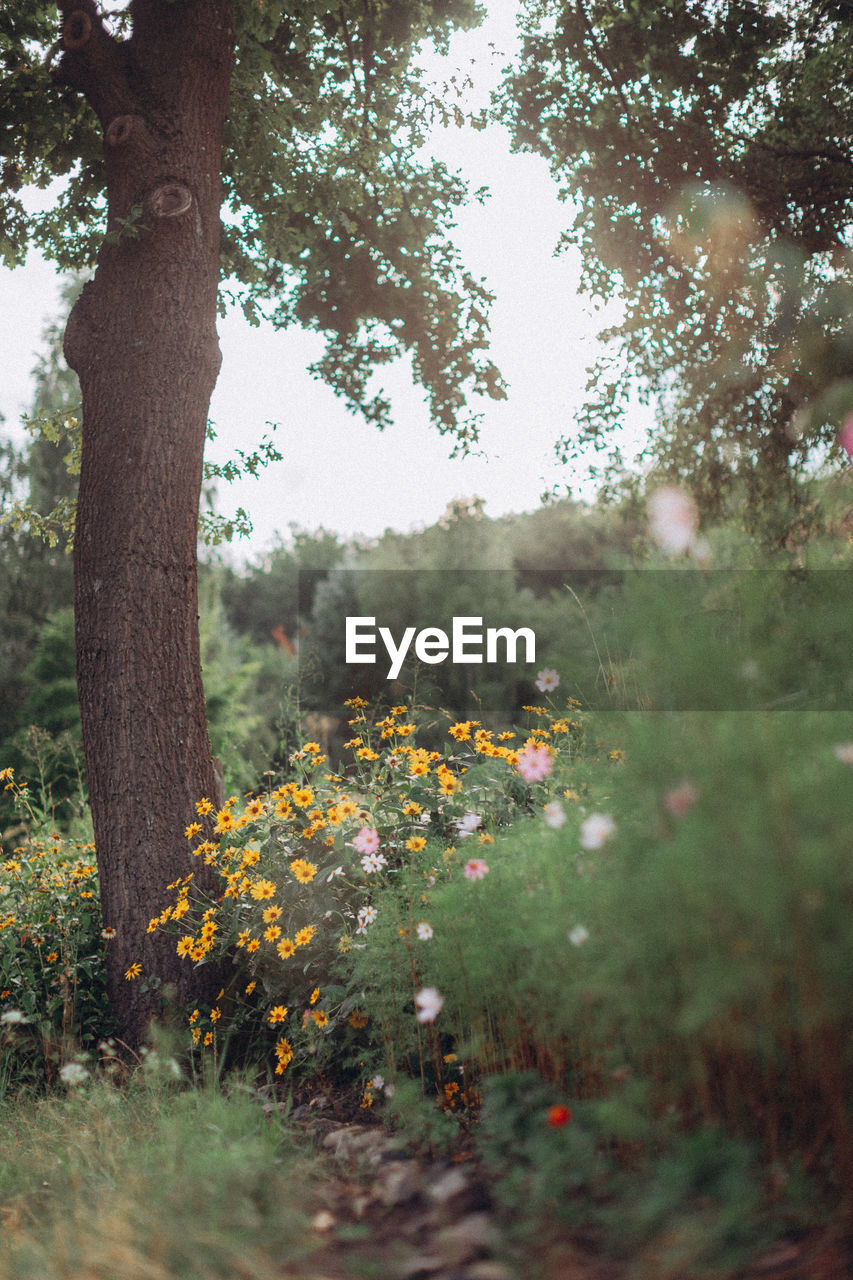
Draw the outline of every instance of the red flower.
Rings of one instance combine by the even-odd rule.
[[[547,1126],[557,1129],[565,1127],[572,1120],[572,1112],[570,1108],[561,1104],[555,1104],[549,1107],[547,1114]]]

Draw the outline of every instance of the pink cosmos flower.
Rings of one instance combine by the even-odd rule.
[[[682,490],[674,486],[667,485],[657,489],[648,500],[649,535],[666,555],[675,555],[689,550],[694,543],[698,522],[698,511],[692,498]]]
[[[361,854],[372,854],[378,849],[380,841],[377,830],[371,827],[364,826],[353,839],[353,847]]]
[[[683,818],[695,804],[699,797],[699,789],[687,779],[668,791],[664,797],[664,806],[674,817]]]
[[[551,692],[557,688],[560,682],[560,678],[555,669],[545,669],[538,672],[535,683],[535,687],[541,692]]]
[[[550,774],[553,768],[553,755],[551,749],[545,744],[536,742],[528,744],[518,753],[517,771],[527,783],[540,781]]]
[[[465,877],[473,881],[483,879],[490,869],[486,861],[480,858],[470,859],[465,865],[464,870]]]
[[[421,1023],[434,1022],[443,1006],[444,1000],[436,988],[423,988],[415,997],[415,1003],[417,1011],[416,1018]]]

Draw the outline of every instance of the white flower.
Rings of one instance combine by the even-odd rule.
[[[472,834],[481,824],[482,819],[478,814],[471,812],[466,812],[463,817],[457,820],[455,825],[460,837],[464,838]]]
[[[432,927],[428,922],[422,921],[416,927],[416,931],[417,935],[420,940],[429,940],[435,935]]]
[[[66,1063],[60,1070],[59,1075],[63,1083],[70,1087],[74,1087],[83,1083],[89,1076],[88,1070],[79,1063],[75,1062]]]
[[[580,846],[586,850],[593,850],[601,848],[607,840],[616,830],[616,824],[610,815],[596,813],[591,815],[582,822],[580,829]]]
[[[546,824],[553,829],[559,829],[566,821],[566,815],[565,811],[558,801],[552,801],[544,806],[543,815]]]
[[[833,747],[833,752],[837,760],[842,763],[848,765],[853,766],[853,742],[837,744]]]
[[[362,867],[366,873],[378,872],[381,868],[387,864],[387,858],[382,854],[375,853],[371,854],[366,854],[361,860]]]
[[[376,1090],[384,1089],[385,1085],[384,1077],[380,1074],[376,1074],[371,1079],[369,1083],[372,1088]]]
[[[356,934],[365,934],[368,926],[374,922],[377,916],[377,909],[372,906],[362,906],[357,913],[358,925],[356,930]]]
[[[649,535],[665,554],[674,555],[687,551],[694,543],[698,522],[698,510],[692,498],[682,490],[674,486],[666,485],[656,490],[648,500]]]
[[[535,684],[536,688],[541,692],[551,692],[557,688],[560,682],[560,678],[555,669],[545,669],[538,672]]]
[[[26,1023],[28,1020],[23,1012],[18,1009],[9,1009],[0,1016],[0,1023],[8,1025],[21,1024]]]
[[[385,1094],[387,1098],[392,1098],[396,1092],[394,1084],[386,1084],[384,1088]]]
[[[340,865],[330,872],[326,878],[326,883],[329,883],[334,877],[341,876],[344,874],[343,866]]]
[[[424,1023],[434,1022],[443,1007],[444,999],[435,988],[423,988],[415,997],[415,1003],[417,1010],[417,1021]]]
[[[573,946],[580,947],[588,940],[590,935],[588,930],[583,924],[578,924],[572,928],[568,935],[569,940]]]

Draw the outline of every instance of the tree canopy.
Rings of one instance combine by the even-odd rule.
[[[328,348],[313,371],[381,428],[391,419],[388,399],[368,384],[373,370],[410,352],[415,375],[427,390],[433,422],[467,448],[476,437],[477,419],[463,408],[471,391],[502,396],[501,377],[487,358],[489,293],[464,268],[448,236],[456,209],[468,196],[465,182],[423,151],[429,130],[449,110],[442,95],[431,90],[418,51],[430,41],[441,50],[454,28],[475,25],[481,14],[473,0],[412,0],[335,6],[320,2],[292,5],[235,0],[235,55],[222,157],[221,307],[237,301],[252,322],[267,316],[278,328],[296,324],[325,333]],[[101,14],[98,75],[59,58],[62,47],[56,4],[28,0],[0,11],[0,152],[4,192],[0,205],[0,261],[16,266],[34,245],[66,270],[92,267],[104,237],[138,236],[146,224],[140,204],[107,213],[104,129],[157,104],[133,102],[133,90],[110,87],[110,63],[133,70],[136,48],[171,5],[137,0]],[[34,212],[22,189],[47,186],[62,179],[50,207]],[[78,10],[89,23],[88,4]]]
[[[772,0],[526,0],[521,9],[522,50],[504,85],[499,109],[511,118],[516,146],[545,155],[575,216],[563,238],[583,252],[583,287],[597,299],[623,299],[623,316],[607,333],[611,348],[593,369],[578,432],[561,443],[565,456],[577,456],[591,446],[607,452],[610,471],[621,464],[612,433],[624,414],[633,374],[660,405],[660,430],[646,454],[678,474],[690,475],[706,506],[718,511],[738,474],[754,502],[766,501],[813,459],[831,450],[841,411],[851,408],[853,364],[850,239],[853,220],[853,11],[849,4],[800,0],[782,5]]]

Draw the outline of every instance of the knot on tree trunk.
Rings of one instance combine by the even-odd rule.
[[[148,201],[150,212],[154,217],[161,218],[178,217],[189,211],[193,203],[192,191],[184,184],[176,181],[170,181],[162,184],[153,191]]]
[[[65,19],[62,29],[62,41],[65,49],[73,51],[83,48],[89,40],[92,33],[92,23],[90,17],[81,10],[75,10]]]
[[[116,148],[126,144],[138,129],[139,117],[132,114],[124,114],[113,117],[105,131],[104,138],[107,145]]]

